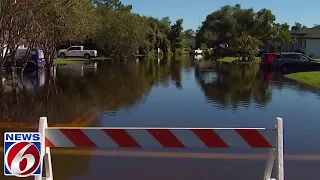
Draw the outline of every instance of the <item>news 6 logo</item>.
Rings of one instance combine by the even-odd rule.
[[[20,133],[14,132],[16,133],[5,133],[4,146],[4,172],[5,176],[28,177],[28,176],[41,175],[41,133]]]

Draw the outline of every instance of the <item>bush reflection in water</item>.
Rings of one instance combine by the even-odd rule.
[[[138,61],[117,62],[107,61],[99,64],[97,73],[85,69],[82,73],[75,69],[63,70],[58,65],[55,77],[52,72],[50,77],[46,70],[39,70],[32,73],[24,74],[23,79],[17,78],[17,83],[12,83],[10,75],[5,75],[5,82],[1,85],[0,116],[0,121],[15,122],[36,122],[40,116],[47,115],[51,122],[70,121],[80,113],[98,110],[114,111],[121,107],[132,107],[146,96],[153,85],[161,84],[164,85],[171,82],[175,83],[177,87],[181,87],[180,77],[181,75],[181,62],[173,61],[169,59],[161,60],[159,65],[156,61],[142,59]],[[24,83],[26,88],[22,88]],[[17,77],[21,76],[18,73]]]

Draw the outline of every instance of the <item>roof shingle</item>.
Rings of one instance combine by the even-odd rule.
[[[319,25],[317,26],[316,26],[312,28],[304,28],[297,30],[291,31],[291,34],[294,35],[301,35],[297,38],[302,39],[320,39],[320,25]]]

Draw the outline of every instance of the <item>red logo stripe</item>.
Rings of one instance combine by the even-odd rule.
[[[166,148],[181,148],[185,147],[183,143],[169,130],[167,129],[147,129],[147,130],[162,146]]]
[[[258,131],[257,129],[235,129],[235,130],[250,146],[254,148],[271,148],[272,146]]]
[[[207,147],[212,148],[216,147],[219,148],[225,148],[230,147],[226,143],[214,130],[206,129],[192,129],[192,131]]]
[[[48,147],[55,147],[53,143],[47,138],[45,138],[45,146]]]
[[[75,146],[80,147],[96,147],[96,144],[90,139],[79,129],[60,129],[60,130]]]
[[[135,139],[132,138],[130,134],[129,134],[123,129],[103,129],[104,132],[120,147],[141,147],[139,143],[137,143]]]

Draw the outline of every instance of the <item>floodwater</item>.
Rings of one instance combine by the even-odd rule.
[[[28,87],[26,91],[6,85],[5,94],[0,104],[0,120],[7,125],[13,122],[36,123],[39,116],[48,116],[49,125],[73,122],[79,115],[89,113],[95,114],[84,124],[92,126],[171,127],[274,127],[275,117],[282,117],[284,122],[285,154],[298,154],[320,156],[319,124],[320,90],[288,80],[279,73],[259,70],[259,67],[224,64],[188,59],[182,61],[166,60],[148,60],[121,62],[100,62],[97,68],[88,68],[76,65],[72,66],[60,65],[56,67],[54,75],[51,79],[46,79],[44,70],[24,76],[24,84]],[[241,176],[245,179],[262,179],[265,162],[261,161],[197,159],[179,159],[95,156],[76,156],[54,155],[53,160],[56,178],[65,180],[103,179],[149,179],[237,179]],[[318,179],[316,167],[320,165],[320,161],[289,161],[286,170],[290,180],[303,178]],[[214,152],[239,152],[252,153],[258,151],[246,150],[219,150]],[[308,172],[302,171],[299,167],[307,168]],[[71,169],[63,168],[65,164]]]

